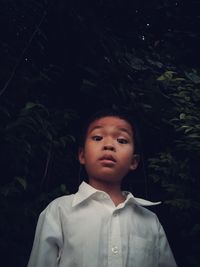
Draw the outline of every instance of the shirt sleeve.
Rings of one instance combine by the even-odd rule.
[[[177,265],[174,258],[173,254],[170,247],[165,233],[163,228],[161,224],[159,222],[159,255],[158,266],[161,267],[177,267]]]
[[[58,266],[58,263],[60,256],[62,244],[62,232],[61,225],[59,217],[59,208],[54,207],[50,204],[40,215],[37,224],[33,246],[30,257],[27,267],[42,267],[46,266],[50,267],[54,267]]]

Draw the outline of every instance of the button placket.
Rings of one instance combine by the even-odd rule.
[[[112,214],[111,223],[111,229],[109,247],[109,257],[108,266],[111,267],[121,267],[122,265],[121,245],[121,241],[120,226],[119,217],[117,212],[115,210]]]

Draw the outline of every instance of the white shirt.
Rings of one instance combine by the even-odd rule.
[[[156,215],[140,205],[146,206],[158,204],[141,199],[135,198],[132,194],[127,192],[127,196],[125,201],[116,207],[107,193],[97,190],[83,181],[79,188],[79,191],[75,194],[58,198],[51,202],[47,207],[40,215],[38,222],[33,246],[29,262],[27,267],[177,267],[163,229]]]

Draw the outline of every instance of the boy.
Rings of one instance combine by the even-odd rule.
[[[104,111],[106,112],[96,114],[87,124],[83,138],[83,144],[79,150],[79,161],[85,168],[88,177],[88,183],[84,182],[80,185],[79,190],[75,195],[64,196],[57,199],[50,203],[46,209],[42,212],[39,218],[33,247],[28,267],[123,267],[177,267],[163,229],[158,220],[156,215],[142,206],[148,206],[156,204],[142,199],[136,199],[130,192],[121,192],[121,184],[123,179],[130,170],[135,170],[138,165],[138,157],[135,152],[136,142],[136,135],[135,128],[131,121],[127,116],[115,111]]]

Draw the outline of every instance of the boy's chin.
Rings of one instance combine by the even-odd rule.
[[[89,181],[95,181],[100,183],[113,184],[113,185],[116,184],[121,184],[122,180],[121,178],[117,177],[115,176],[117,175],[113,175],[108,173],[106,173],[93,177],[89,178]]]

